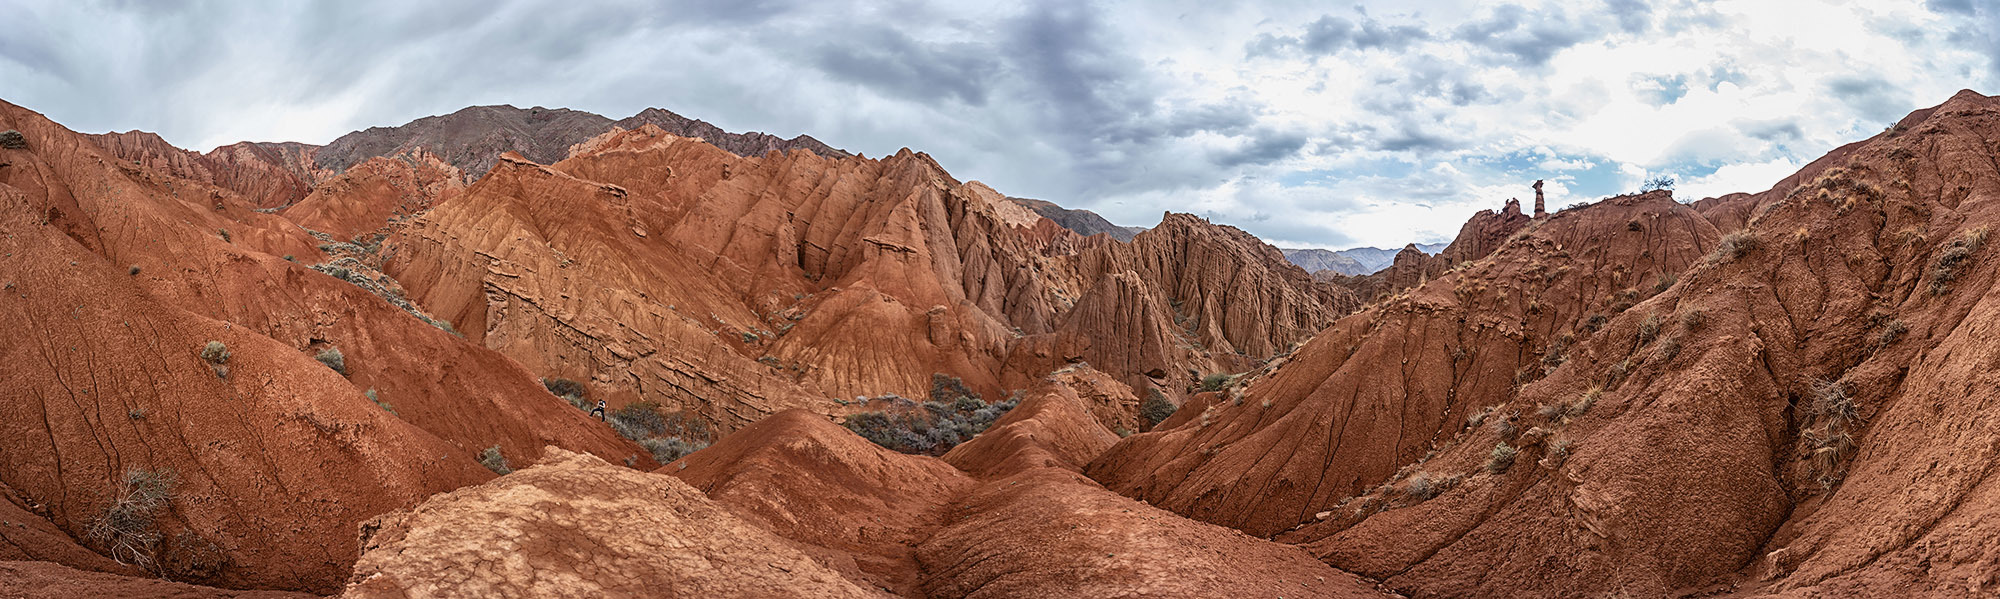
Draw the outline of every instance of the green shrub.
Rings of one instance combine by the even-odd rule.
[[[1139,411],[1139,415],[1147,424],[1147,431],[1169,418],[1177,411],[1178,407],[1173,403],[1158,389],[1149,387],[1146,399],[1142,401]]]
[[[950,403],[931,401],[920,404],[891,394],[878,398],[890,403],[885,409],[849,415],[843,426],[883,447],[904,453],[938,456],[977,435],[1018,404],[1018,395],[1005,401],[989,404],[975,397],[963,397]]]
[[[23,135],[16,130],[8,130],[0,133],[0,148],[9,149],[26,149],[27,143]]]
[[[658,463],[667,463],[708,446],[713,436],[713,429],[706,421],[688,414],[684,411],[663,412],[659,404],[649,401],[630,403],[607,414],[606,420],[615,432],[647,449]],[[579,396],[568,395],[575,398],[577,402],[583,402]]]
[[[689,442],[678,437],[654,437],[637,441],[640,445],[648,450],[657,463],[666,464],[707,447],[709,443],[703,442]]]
[[[364,394],[368,399],[379,407],[393,415],[398,415],[396,411],[390,403],[380,399],[376,390],[371,388],[367,390]]]
[[[344,362],[344,356],[340,350],[336,348],[329,348],[319,352],[315,355],[315,359],[335,371],[343,375],[349,374]]]
[[[1420,471],[1413,474],[1406,480],[1404,488],[1406,494],[1419,500],[1427,500],[1433,498],[1443,490],[1443,485],[1436,481],[1429,472]]]
[[[929,399],[934,402],[954,403],[964,398],[981,399],[979,395],[970,390],[959,377],[950,376],[943,373],[934,373],[932,379],[932,385],[929,392]]]
[[[642,401],[628,404],[607,414],[606,420],[620,435],[634,441],[639,441],[662,434],[666,427],[665,419],[657,409],[657,404]]]
[[[1490,454],[1485,466],[1487,472],[1494,475],[1502,474],[1509,470],[1513,464],[1518,453],[1517,449],[1504,442],[1497,444]]]
[[[1202,379],[1199,386],[1199,390],[1203,392],[1214,392],[1221,391],[1229,387],[1234,381],[1235,376],[1225,373],[1215,373],[1206,376]]]
[[[496,444],[482,451],[478,459],[479,463],[500,476],[513,472],[501,451],[500,446]]]
[[[127,471],[106,506],[90,524],[86,532],[88,538],[105,546],[107,555],[121,563],[151,570],[154,561],[156,548],[161,536],[155,525],[159,512],[170,504],[174,477],[171,471],[153,471],[134,469]]]
[[[1636,335],[1638,343],[1642,345],[1649,343],[1656,339],[1660,329],[1660,323],[1657,313],[1649,316],[1639,324]]]
[[[206,343],[200,353],[201,359],[215,365],[227,364],[229,357],[229,353],[222,342],[211,340]]]

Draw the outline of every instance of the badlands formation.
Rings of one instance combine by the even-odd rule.
[[[1310,274],[1247,232],[1177,213],[1142,231],[954,177],[923,152],[859,157],[806,137],[735,134],[655,108],[621,121],[569,110],[484,107],[351,134],[327,145],[244,143],[197,154],[143,132],[79,135],[26,108],[0,102],[0,383],[0,596],[276,597],[693,596],[792,597],[1967,597],[2000,594],[2000,400],[1994,400],[1999,261],[1985,242],[2000,213],[2000,100],[1967,91],[1816,161],[1767,190],[1683,203],[1661,189],[1549,213],[1513,204],[1471,216],[1452,243],[1433,255],[1410,247],[1373,275]]]

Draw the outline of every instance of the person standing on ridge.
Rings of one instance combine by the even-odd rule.
[[[602,421],[605,420],[606,406],[606,402],[600,398],[594,408],[590,411],[590,415]]]

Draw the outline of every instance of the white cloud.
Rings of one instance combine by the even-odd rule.
[[[0,94],[83,131],[149,129],[197,150],[243,139],[327,142],[342,132],[492,103],[569,107],[619,117],[656,105],[730,129],[811,135],[877,157],[906,146],[929,152],[961,178],[984,180],[1003,192],[1097,210],[1120,224],[1150,225],[1165,210],[1197,212],[1289,245],[1394,245],[1449,237],[1473,210],[1496,207],[1546,178],[1552,207],[1631,190],[1648,175],[1684,173],[1680,197],[1761,190],[1808,160],[1966,87],[1994,93],[2000,7],[1953,4],[1969,14],[1939,14],[1920,0],[1435,1],[1367,0],[1336,6],[1275,0],[1229,3],[1188,0],[942,4],[898,0],[560,3],[549,0],[399,2],[392,0],[241,4],[0,2],[12,21],[0,44]]]
[[[1789,158],[1778,158],[1766,162],[1733,164],[1725,166],[1708,175],[1679,181],[1675,189],[1675,197],[1683,201],[1692,201],[1739,192],[1755,193],[1768,189],[1780,180],[1794,173],[1804,166],[1802,162]]]

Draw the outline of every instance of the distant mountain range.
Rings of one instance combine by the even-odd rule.
[[[1343,250],[1307,249],[1281,249],[1284,256],[1292,263],[1311,273],[1327,270],[1350,276],[1371,274],[1389,267],[1402,248],[1390,249],[1363,247]],[[1145,231],[1145,227],[1118,226],[1090,210],[1066,208],[1049,201],[1028,198],[1008,197],[1010,201],[1026,207],[1068,229],[1084,236],[1104,233],[1121,242],[1131,242],[1136,234]],[[1419,250],[1427,254],[1435,254],[1447,247],[1448,243],[1415,244]]]
[[[1286,259],[1310,272],[1329,270],[1351,276],[1371,274],[1390,266],[1400,249],[1386,249],[1370,247],[1363,247],[1336,251],[1320,249],[1281,249]],[[1418,249],[1427,254],[1435,254],[1446,247],[1448,243],[1415,244]]]
[[[1035,199],[1010,197],[1009,200],[1026,207],[1068,229],[1086,237],[1099,233],[1104,233],[1121,242],[1130,242],[1137,233],[1144,231],[1145,227],[1134,227],[1118,226],[1089,210],[1065,208],[1051,202]]]

